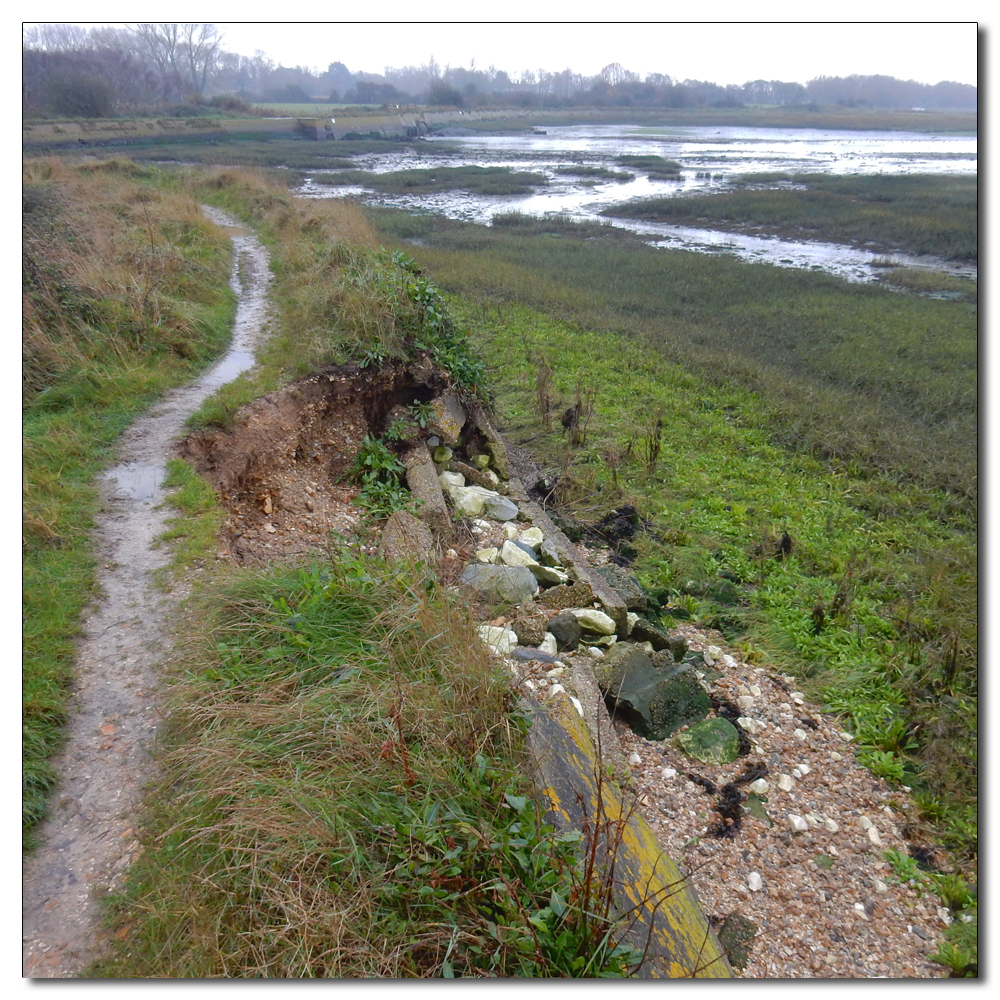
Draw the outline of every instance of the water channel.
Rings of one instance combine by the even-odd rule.
[[[736,127],[642,127],[623,125],[573,125],[505,136],[458,129],[399,151],[357,156],[355,167],[377,173],[407,169],[473,165],[506,167],[545,174],[549,183],[526,196],[487,196],[460,191],[388,196],[361,186],[335,187],[317,182],[320,170],[307,177],[297,193],[310,198],[357,197],[374,204],[435,213],[457,220],[489,225],[495,214],[514,211],[541,217],[556,215],[579,221],[606,220],[600,212],[638,197],[673,195],[690,197],[727,190],[738,175],[764,172],[854,174],[977,174],[977,136],[890,132]],[[749,261],[826,271],[854,281],[876,280],[884,264],[885,252],[816,241],[799,241],[640,221],[611,216],[612,224],[644,236],[654,245],[703,253],[729,253]],[[623,170],[614,160],[620,155],[657,155],[681,164],[680,180],[653,180],[641,173],[629,182],[587,179],[558,173],[557,168],[572,164]],[[975,278],[977,267],[893,252],[892,259],[902,266],[935,269]]]

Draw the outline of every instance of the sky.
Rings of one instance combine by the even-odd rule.
[[[579,12],[581,5],[558,2],[542,5],[510,0],[501,9],[508,16],[525,12],[525,19],[490,22],[460,20],[474,7],[454,0],[429,0],[419,7],[425,19],[413,20],[414,4],[385,0],[376,7],[381,19],[367,22],[260,22],[214,21],[223,36],[223,48],[249,56],[259,49],[279,64],[323,70],[333,61],[343,62],[351,72],[382,73],[386,68],[426,64],[432,56],[440,66],[488,68],[491,64],[517,78],[523,70],[571,71],[590,77],[613,61],[642,76],[656,72],[678,79],[703,79],[725,86],[759,78],[803,82],[821,75],[881,74],[928,83],[950,80],[972,84],[977,82],[977,26],[975,21],[923,23],[901,21],[805,22],[718,21],[700,22],[582,22],[559,14]],[[171,6],[170,19],[198,19],[201,7],[183,2]],[[631,3],[627,9],[637,17],[663,12],[663,3]],[[77,14],[79,5],[59,2],[44,5],[52,20],[60,20],[59,9]],[[870,4],[842,2],[837,10],[847,16],[870,9]],[[242,11],[246,5],[224,3],[211,5],[212,14]],[[712,4],[713,11],[746,13],[746,4]],[[783,7],[798,13],[802,7],[776,3],[764,6],[772,16],[780,16]],[[111,3],[105,9],[132,13],[124,4]],[[530,16],[541,8],[552,21]]]

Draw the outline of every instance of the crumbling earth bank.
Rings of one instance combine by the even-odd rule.
[[[327,368],[256,400],[241,411],[232,430],[204,430],[189,435],[178,447],[178,453],[212,484],[229,516],[222,533],[223,553],[240,562],[253,564],[317,549],[331,534],[350,535],[360,524],[360,511],[351,503],[358,493],[349,473],[365,435],[381,436],[389,425],[393,411],[437,398],[448,386],[445,375],[428,362],[419,360],[405,364],[389,365],[377,370],[351,364]]]

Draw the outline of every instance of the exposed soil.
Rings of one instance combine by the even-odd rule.
[[[155,540],[164,531],[169,512],[161,507],[167,495],[162,486],[166,460],[186,418],[217,388],[251,365],[253,348],[267,327],[266,295],[270,277],[267,253],[257,240],[221,213],[205,208],[210,218],[230,231],[234,244],[232,288],[240,296],[230,351],[195,383],[172,392],[135,422],[119,444],[119,464],[102,477],[103,502],[95,532],[101,596],[84,619],[75,672],[76,678],[64,749],[53,762],[60,782],[51,803],[50,816],[38,829],[40,847],[23,862],[23,976],[33,978],[74,978],[103,951],[106,942],[98,898],[118,888],[138,846],[133,827],[143,785],[150,776],[150,747],[158,729],[158,667],[172,645],[168,622],[185,588],[164,591],[154,583],[153,574],[170,560],[168,549],[155,547]]]
[[[240,563],[261,564],[280,557],[304,553],[321,548],[331,534],[350,535],[360,526],[360,514],[351,502],[358,493],[349,474],[357,452],[366,434],[382,435],[394,410],[431,398],[446,386],[440,373],[430,365],[419,362],[389,365],[376,371],[349,365],[326,369],[253,402],[241,414],[239,423],[233,429],[198,432],[186,438],[176,450],[212,483],[229,515],[221,535],[222,554]]]

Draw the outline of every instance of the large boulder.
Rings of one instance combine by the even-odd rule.
[[[711,709],[709,697],[696,676],[683,666],[667,670],[657,669],[650,657],[640,646],[622,643],[615,645],[595,667],[595,673],[610,710],[619,716],[639,735],[652,740],[663,740],[681,727],[705,719]]]
[[[641,613],[646,611],[649,605],[648,597],[635,576],[611,563],[593,567],[594,572],[604,579],[616,592],[625,604],[627,610]]]
[[[578,647],[582,636],[582,628],[576,617],[567,611],[555,616],[548,621],[548,630],[556,639],[558,651],[573,651]]]
[[[640,615],[638,620],[634,622],[628,636],[637,643],[650,642],[653,649],[658,651],[670,648],[671,644],[671,635],[663,626]]]
[[[698,722],[677,736],[677,743],[683,751],[700,762],[714,765],[730,763],[736,760],[739,754],[740,742],[739,733],[734,725],[723,718],[711,718]]]
[[[460,578],[460,583],[471,588],[480,594],[496,601],[512,604],[522,604],[531,599],[538,591],[538,584],[531,572],[523,567],[512,567],[483,564],[473,564],[466,567]]]
[[[412,444],[402,455],[407,487],[420,502],[416,515],[427,524],[440,530],[444,530],[450,527],[451,520],[447,508],[436,468],[425,445],[419,441]]]

